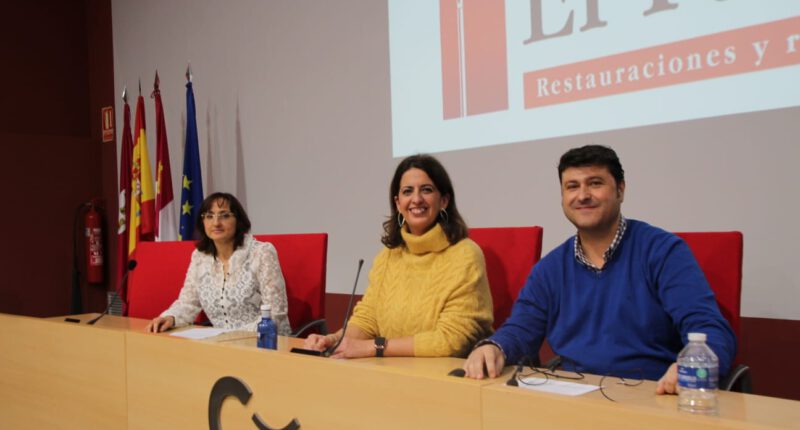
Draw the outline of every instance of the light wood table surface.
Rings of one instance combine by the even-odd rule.
[[[605,399],[599,391],[573,398],[505,386],[511,368],[499,379],[478,381],[447,376],[448,371],[461,366],[464,360],[452,358],[374,358],[338,360],[289,353],[290,347],[303,345],[301,339],[279,337],[278,351],[256,349],[256,333],[232,332],[201,341],[143,332],[148,320],[106,316],[92,327],[85,324],[98,314],[72,316],[80,323],[64,322],[64,317],[43,319],[0,314],[0,429],[187,429],[208,428],[211,388],[225,376],[247,387],[251,395],[246,403],[227,396],[220,409],[220,421],[226,429],[255,428],[254,415],[273,428],[281,428],[296,418],[303,429],[424,429],[428,428],[491,429],[543,428],[648,429],[704,428],[713,429],[769,429],[800,428],[800,402],[766,397],[720,392],[720,416],[700,416],[677,411],[677,396],[655,396],[655,383],[647,381],[636,387],[609,387],[616,403]],[[582,383],[598,385],[599,377],[588,375]]]
[[[128,331],[61,323],[41,319],[0,314],[0,429],[127,429],[127,411],[126,358],[125,336]]]

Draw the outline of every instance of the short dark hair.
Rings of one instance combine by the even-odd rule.
[[[216,257],[217,251],[213,241],[207,236],[203,219],[203,214],[209,212],[214,203],[221,200],[222,202],[228,204],[230,212],[234,214],[236,221],[236,229],[234,237],[234,250],[242,246],[244,241],[244,235],[250,231],[251,223],[243,207],[236,197],[229,193],[217,192],[205,198],[201,205],[195,228],[195,234],[198,239],[196,245],[196,249],[204,253],[212,255]]]
[[[561,182],[563,173],[567,168],[576,167],[599,166],[605,166],[616,181],[619,184],[624,182],[624,171],[617,155],[614,150],[609,147],[600,145],[587,145],[577,148],[572,148],[561,156],[558,168],[559,182]]]
[[[454,190],[450,178],[442,164],[432,156],[424,154],[416,154],[408,157],[401,161],[397,167],[390,185],[389,201],[390,205],[390,217],[383,223],[384,233],[381,241],[387,248],[394,248],[405,244],[401,234],[401,227],[397,224],[398,212],[395,201],[395,196],[399,195],[401,178],[405,172],[413,168],[421,169],[430,177],[442,197],[448,196],[449,202],[446,210],[447,216],[443,221],[440,216],[438,221],[445,233],[450,244],[454,244],[468,236],[468,228],[457,208]]]

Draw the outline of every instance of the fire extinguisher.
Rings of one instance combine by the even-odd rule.
[[[99,284],[103,283],[104,275],[104,256],[102,242],[102,223],[100,213],[96,210],[96,206],[93,202],[88,208],[84,215],[85,241],[85,270],[87,282],[91,284]]]

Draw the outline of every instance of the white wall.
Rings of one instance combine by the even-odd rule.
[[[387,7],[384,1],[368,0],[313,1],[113,0],[115,86],[120,93],[125,82],[134,94],[140,76],[145,97],[151,160],[155,159],[154,107],[150,96],[155,68],[159,70],[168,131],[175,191],[181,173],[185,116],[185,69],[188,60],[192,62],[205,191],[233,191],[244,201],[257,233],[329,232],[328,292],[344,293],[350,289],[358,257],[369,261],[380,248],[381,223],[388,212],[388,183],[398,160],[391,159],[391,136]],[[438,154],[454,181],[459,207],[471,226],[543,225],[545,253],[575,232],[561,212],[556,167],[560,155],[569,148],[592,142],[615,147],[626,171],[627,187],[623,214],[675,231],[740,230],[745,236],[743,316],[800,319],[800,273],[795,264],[800,233],[792,224],[800,210],[796,165],[800,160],[800,108],[796,108]],[[117,129],[122,130],[122,103],[117,101]]]

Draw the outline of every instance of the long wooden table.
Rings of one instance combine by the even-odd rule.
[[[129,330],[82,326],[39,319],[0,314],[0,429],[127,429],[126,338]]]
[[[447,376],[449,371],[463,364],[459,359],[372,358],[353,360],[335,360],[289,353],[288,349],[301,343],[298,339],[280,338],[278,352],[255,348],[255,334],[231,332],[208,340],[198,341],[144,333],[145,320],[106,316],[93,327],[84,324],[92,316],[79,316],[80,324],[63,322],[63,317],[47,320],[0,314],[0,428],[19,429],[33,428],[104,429],[214,428],[217,419],[223,429],[258,428],[253,419],[278,430],[296,420],[302,429],[449,428],[480,429],[549,428],[671,428],[682,426],[717,429],[772,428],[800,428],[800,402],[734,393],[720,393],[720,416],[708,417],[677,412],[676,396],[656,396],[651,381],[626,391],[613,403],[596,391],[579,397],[565,397],[504,386],[510,370],[501,379],[477,381]],[[598,378],[590,376],[583,382],[597,384]],[[218,382],[215,401],[210,400]]]
[[[757,429],[800,428],[800,402],[791,400],[728,392],[719,392],[719,416],[696,415],[677,411],[677,395],[655,395],[656,382],[646,381],[636,387],[624,386],[614,387],[616,379],[606,379],[603,384],[613,401],[603,397],[599,390],[577,397],[568,397],[532,391],[522,388],[493,385],[481,390],[483,417],[483,429],[498,429],[563,428],[567,429],[588,428],[600,430],[653,429],[673,430],[678,429]],[[598,385],[601,379],[594,375],[587,375],[583,383]]]

